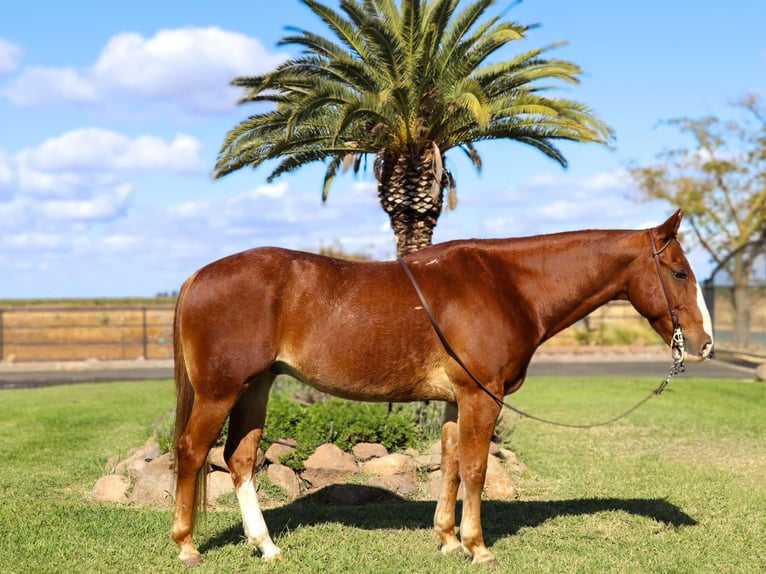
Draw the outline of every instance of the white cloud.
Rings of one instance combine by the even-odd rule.
[[[91,196],[81,199],[54,199],[41,204],[42,215],[49,220],[72,220],[81,221],[113,219],[124,210],[133,187],[129,184],[121,184],[109,189],[98,189]]]
[[[13,104],[19,106],[45,106],[64,101],[76,104],[93,104],[101,100],[96,87],[92,82],[73,68],[30,67],[23,70],[21,74],[0,92]]]
[[[276,66],[286,56],[268,52],[256,38],[216,27],[200,28],[165,29],[148,38],[136,33],[120,33],[110,39],[92,66],[80,69],[74,68],[35,67],[26,69],[1,91],[15,106],[39,106],[62,102],[106,105],[120,99],[156,102],[178,107],[191,113],[209,113],[230,109],[242,93],[228,84],[235,76],[262,73]]]
[[[16,45],[7,40],[0,38],[0,74],[14,71],[18,66],[18,62],[21,55],[21,49]]]
[[[23,151],[19,155],[22,162],[33,169],[50,172],[75,171],[131,171],[156,170],[174,172],[204,172],[205,164],[200,157],[201,143],[191,136],[178,133],[172,141],[166,143],[162,138],[148,135],[131,138],[116,132],[100,128],[83,128],[70,131],[45,141],[35,148]]]

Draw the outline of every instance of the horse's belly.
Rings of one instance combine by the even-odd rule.
[[[455,402],[455,397],[452,385],[443,368],[436,367],[403,371],[380,369],[366,369],[344,368],[337,364],[331,367],[319,368],[315,365],[302,365],[297,361],[280,357],[274,366],[276,372],[289,375],[323,392],[346,399],[375,402],[405,402],[423,400],[441,400]]]

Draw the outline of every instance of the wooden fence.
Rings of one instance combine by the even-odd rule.
[[[95,359],[104,360],[127,359],[163,359],[172,358],[172,328],[174,308],[170,305],[142,306],[128,306],[48,307],[18,307],[0,308],[0,360],[11,361],[43,361]]]

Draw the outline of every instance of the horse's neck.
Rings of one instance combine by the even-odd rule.
[[[549,338],[611,300],[626,297],[630,263],[637,254],[635,233],[616,231],[582,231],[531,239],[528,245],[520,244],[511,249],[507,255],[511,269],[516,269],[530,278],[520,287],[524,298],[537,318],[542,340]]]

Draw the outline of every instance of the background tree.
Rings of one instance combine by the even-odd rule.
[[[531,27],[485,15],[494,0],[476,0],[457,13],[459,0],[340,0],[340,12],[314,0],[302,0],[330,29],[327,38],[302,29],[282,39],[279,44],[300,46],[303,52],[262,76],[236,78],[232,83],[247,90],[241,102],[267,102],[275,105],[238,123],[225,136],[213,176],[220,177],[246,166],[257,167],[269,160],[279,161],[269,180],[313,162],[326,162],[322,195],[324,201],[335,174],[352,166],[356,172],[371,154],[381,205],[390,217],[399,256],[429,244],[448,189],[448,205],[455,206],[455,181],[445,165],[445,152],[459,147],[478,170],[483,165],[474,143],[506,138],[532,146],[564,166],[568,163],[556,145],[559,140],[606,143],[611,130],[582,103],[546,95],[556,83],[579,83],[580,67],[570,62],[543,56],[558,44],[526,51],[504,60],[489,58],[506,45],[522,39]]]
[[[722,267],[732,280],[731,302],[735,311],[734,330],[734,344],[740,346],[747,346],[750,328],[750,310],[748,287],[756,261],[763,253],[763,244],[766,240],[766,106],[762,98],[750,94],[735,104],[743,115],[739,121],[724,121],[714,117],[698,119],[675,119],[667,122],[694,138],[695,146],[661,153],[657,164],[629,170],[646,198],[665,200],[683,209],[696,239],[716,264]]]

